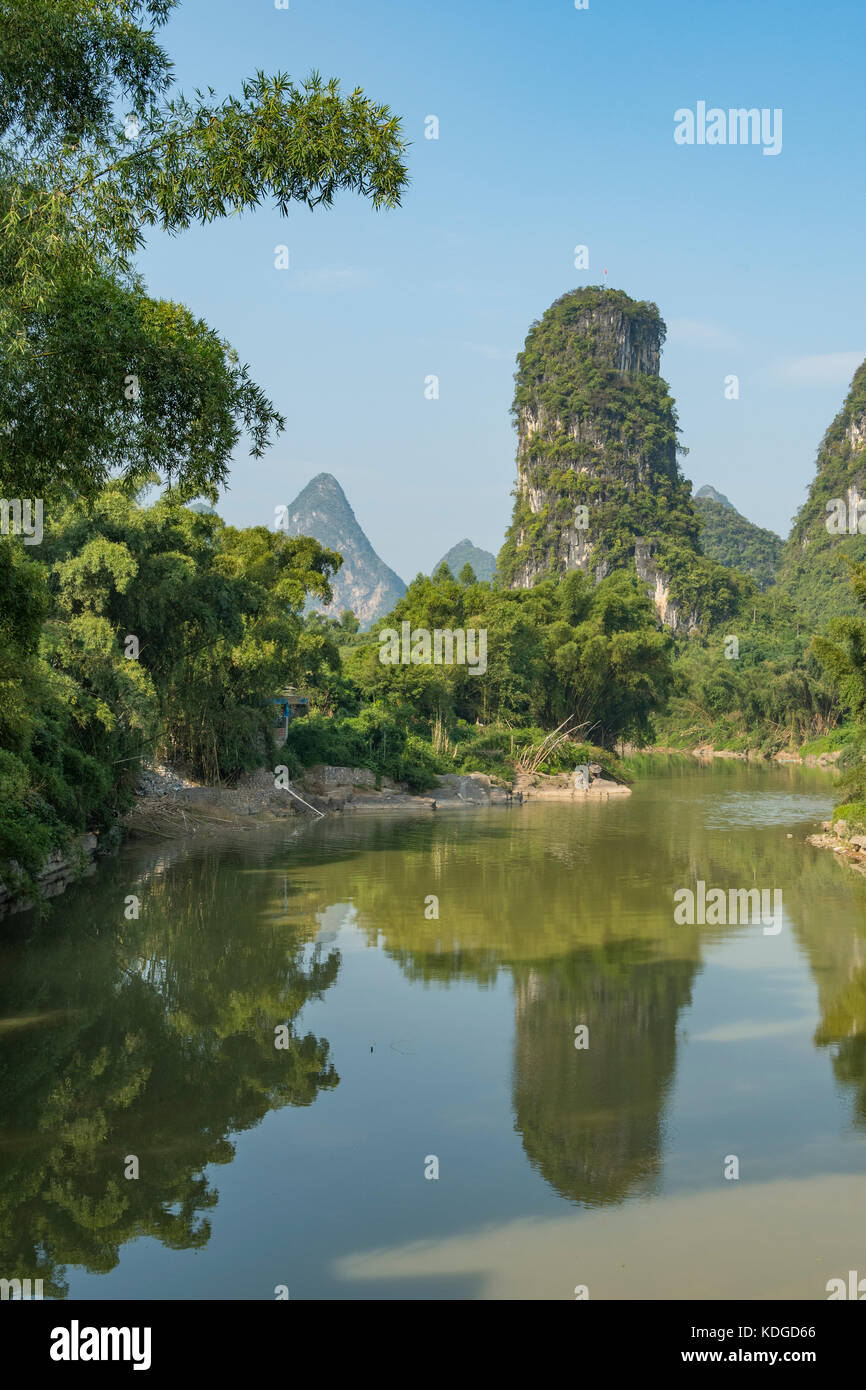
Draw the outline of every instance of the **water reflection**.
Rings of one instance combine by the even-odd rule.
[[[5,1022],[0,1070],[0,1270],[43,1280],[45,1297],[63,1297],[68,1264],[104,1273],[116,1266],[122,1244],[148,1234],[172,1249],[201,1248],[211,1235],[207,1214],[218,1198],[203,1172],[207,1165],[230,1163],[235,1153],[229,1136],[255,1126],[271,1108],[310,1105],[321,1091],[339,1084],[326,1040],[294,1029],[293,1022],[305,1004],[333,986],[340,970],[339,954],[305,945],[312,934],[305,923],[272,919],[272,883],[211,855],[168,873],[149,868],[131,885],[116,863],[73,894],[66,910],[29,943],[5,947],[0,965],[0,1014]],[[140,920],[123,919],[124,896],[132,891],[142,898]],[[275,1026],[288,1024],[286,1048],[275,1048]],[[139,1178],[124,1177],[130,1154],[139,1160]]]
[[[764,950],[765,973],[776,959],[758,927],[674,927],[673,893],[699,879],[720,887],[783,889],[786,942],[794,938],[816,982],[821,1024],[806,1030],[850,1101],[854,1126],[866,1125],[866,887],[826,855],[803,848],[807,820],[823,811],[826,783],[780,772],[755,788],[753,769],[734,768],[644,783],[629,801],[573,809],[545,806],[400,821],[385,819],[323,823],[298,840],[264,836],[201,851],[127,851],[59,903],[50,923],[0,953],[0,1272],[45,1280],[45,1296],[63,1296],[69,1266],[104,1272],[116,1267],[123,1244],[148,1234],[175,1251],[205,1246],[219,1194],[207,1167],[232,1161],[235,1137],[277,1108],[308,1106],[339,1082],[327,1039],[300,1023],[301,1010],[317,999],[340,1013],[340,938],[345,931],[393,963],[397,989],[430,991],[511,989],[514,1027],[501,1046],[513,1113],[493,1138],[504,1153],[516,1133],[532,1183],[581,1208],[621,1207],[639,1198],[659,1204],[670,1144],[668,1121],[680,1065],[681,1023],[709,952]],[[772,1016],[739,1017],[733,993],[695,1039],[727,1047],[802,1036],[808,1001]],[[404,1050],[420,1086],[430,1083],[424,1058],[409,1039]],[[124,919],[123,904],[132,892],[142,900],[139,920]],[[140,1178],[123,1178],[130,1154],[139,1158]],[[589,1047],[574,1048],[577,1025],[588,1027]],[[460,1076],[448,1078],[456,1108],[462,1101]],[[286,1049],[274,1047],[277,1026],[288,1025]],[[459,1018],[442,999],[442,1028]],[[786,836],[799,815],[805,821],[794,842]],[[356,1079],[361,1113],[369,1082]]]
[[[590,952],[575,952],[552,968],[517,971],[514,1088],[515,1117],[529,1160],[562,1197],[590,1206],[603,1205],[652,1191],[660,1168],[664,1107],[675,1069],[677,1020],[681,1009],[689,1002],[696,964],[681,960],[655,961],[643,943],[627,939]],[[588,1048],[575,1049],[575,1019],[588,1027]]]
[[[675,1071],[677,1018],[689,1000],[701,953],[698,931],[671,928],[672,890],[660,889],[658,852],[649,839],[636,841],[627,860],[618,859],[616,844],[602,848],[595,837],[599,819],[564,818],[559,807],[541,807],[522,817],[476,817],[470,839],[459,819],[399,829],[359,827],[352,836],[359,849],[368,834],[375,837],[384,872],[369,881],[360,858],[338,866],[341,882],[348,876],[360,926],[372,943],[380,937],[409,980],[443,984],[468,979],[487,987],[506,969],[513,979],[515,1013],[512,1087],[515,1123],[530,1162],[562,1197],[592,1207],[651,1191],[659,1169],[665,1099]],[[439,901],[439,919],[427,919],[423,904],[430,893]],[[575,1049],[575,1026],[588,1026],[589,1047]]]

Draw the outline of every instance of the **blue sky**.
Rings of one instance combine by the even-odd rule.
[[[268,0],[185,0],[161,34],[183,91],[210,85],[225,96],[260,68],[302,78],[314,68],[391,106],[403,119],[412,182],[400,210],[379,213],[347,194],[330,210],[297,209],[285,220],[269,208],[170,238],[153,233],[139,262],[153,294],[182,300],[231,340],[289,424],[261,462],[239,453],[219,511],[235,524],[273,524],[274,511],[319,471],[334,473],[379,554],[408,581],[462,537],[497,552],[510,517],[515,439],[509,416],[515,360],[530,324],[560,293],[600,280],[657,304],[669,328],[661,368],[678,404],[687,478],[719,487],[748,517],[785,535],[813,475],[816,449],[866,351],[864,223],[866,116],[861,90],[866,8],[857,0],[653,3],[649,0],[593,0],[580,12],[571,0],[291,0],[287,11]],[[754,146],[679,146],[673,141],[674,111],[698,104],[783,109],[783,141],[777,157]],[[589,246],[589,270],[574,269],[574,247]],[[274,247],[289,247],[290,269],[274,269]],[[423,396],[428,374],[440,377],[439,400]],[[724,399],[727,375],[739,376],[739,400]],[[425,116],[439,118],[439,140],[425,140]]]

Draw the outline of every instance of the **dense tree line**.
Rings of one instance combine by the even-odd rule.
[[[46,521],[43,543],[25,547],[22,534],[0,535],[0,682],[0,877],[31,876],[48,852],[85,827],[109,827],[128,798],[141,755],[160,748],[210,776],[228,776],[265,755],[268,697],[284,680],[311,676],[334,649],[302,628],[299,617],[309,593],[329,599],[328,581],[340,560],[311,541],[288,541],[256,528],[240,532],[182,507],[198,495],[214,502],[241,437],[258,456],[285,424],[228,342],[184,306],[151,296],[134,264],[148,226],[174,233],[267,203],[285,214],[291,205],[328,206],[341,189],[356,192],[378,207],[396,207],[407,178],[399,122],[386,107],[314,74],[299,85],[283,74],[255,74],[225,101],[175,92],[170,58],[157,39],[175,0],[6,0],[0,11],[0,496],[41,503]],[[146,509],[134,500],[147,485],[164,489],[161,503]]]
[[[547,579],[528,590],[505,589],[478,581],[467,565],[456,580],[443,564],[432,577],[418,576],[388,616],[369,634],[343,649],[342,687],[336,699],[329,699],[330,717],[300,721],[291,727],[285,756],[297,756],[299,766],[309,762],[358,763],[423,788],[439,772],[480,769],[509,779],[555,729],[563,727],[563,743],[550,745],[543,771],[569,767],[594,751],[612,751],[619,739],[650,737],[653,714],[662,707],[673,682],[671,633],[660,629],[651,603],[636,576],[619,571],[596,586],[578,570],[560,581]],[[383,634],[404,629],[411,635],[444,631],[485,632],[486,669],[483,673],[468,662],[383,662]]]
[[[195,775],[211,781],[227,780],[268,760],[272,747],[273,697],[288,681],[318,682],[323,668],[339,666],[337,648],[327,635],[305,630],[300,614],[309,594],[330,598],[329,580],[341,559],[309,538],[291,539],[263,528],[234,529],[211,513],[197,513],[165,499],[145,508],[116,486],[105,489],[89,506],[56,504],[36,562],[10,541],[0,546],[0,564],[6,571],[3,610],[7,626],[1,669],[5,694],[0,720],[0,855],[33,873],[49,850],[64,842],[66,831],[110,830],[117,815],[131,804],[143,758],[182,763]]]

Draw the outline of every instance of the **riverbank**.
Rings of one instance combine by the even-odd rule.
[[[585,789],[575,789],[571,775],[520,775],[511,786],[496,782],[483,772],[439,775],[433,788],[423,793],[411,793],[406,785],[376,775],[368,769],[321,765],[311,768],[288,785],[276,785],[273,773],[265,769],[243,777],[234,788],[204,786],[166,768],[149,769],[143,780],[142,796],[121,823],[126,836],[174,839],[187,834],[215,833],[227,829],[250,829],[259,824],[316,819],[327,816],[398,812],[430,812],[472,806],[506,806],[541,800],[572,801],[601,800],[630,795],[630,788],[599,776]]]
[[[287,785],[277,785],[273,772],[265,768],[244,776],[232,787],[204,785],[175,769],[159,766],[143,770],[137,802],[118,822],[124,839],[180,841],[188,837],[218,838],[227,832],[247,831],[287,822],[302,823],[335,816],[392,813],[427,813],[473,807],[518,805],[531,801],[595,801],[631,795],[629,787],[596,776],[587,788],[574,788],[572,774],[518,776],[512,786],[503,784],[480,772],[437,775],[435,786],[425,793],[411,793],[406,785],[373,773],[370,769],[317,765]],[[82,835],[71,852],[53,854],[37,879],[43,899],[58,895],[72,882],[93,871],[100,847],[97,835]],[[0,916],[32,909],[33,901],[0,884]]]
[[[841,756],[840,749],[818,755],[784,751],[768,755],[755,750],[741,750],[719,749],[709,742],[690,749],[663,745],[653,745],[642,747],[630,744],[622,745],[621,753],[623,757],[646,755],[673,756],[692,758],[705,762],[716,759],[760,763],[774,763],[780,765],[792,765],[833,769]]]
[[[822,822],[821,832],[806,837],[808,843],[819,848],[828,849],[847,863],[856,871],[866,875],[866,836],[859,832],[856,827],[841,818],[835,821]]]

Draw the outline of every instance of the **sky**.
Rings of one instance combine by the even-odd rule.
[[[497,553],[511,515],[516,443],[510,413],[515,362],[530,325],[561,293],[600,281],[657,304],[669,330],[660,368],[677,402],[688,479],[715,486],[752,520],[785,536],[813,476],[817,447],[866,352],[864,221],[866,112],[861,89],[866,10],[861,0],[729,0],[724,4],[628,0],[499,0],[291,0],[184,0],[160,34],[183,92],[210,86],[226,97],[259,70],[302,78],[315,70],[388,105],[403,120],[411,182],[397,210],[376,212],[357,195],[342,194],[331,209],[294,208],[286,219],[269,207],[170,238],[152,231],[138,262],[152,294],[184,302],[228,338],[288,423],[262,461],[239,448],[219,512],[234,525],[274,524],[274,513],[320,471],[336,475],[376,551],[407,581],[463,538]],[[781,110],[781,151],[765,155],[761,145],[677,144],[675,113],[706,107]],[[425,379],[439,377],[439,399],[425,398]],[[575,247],[588,247],[589,268],[575,268]],[[277,246],[288,247],[289,269],[275,268]],[[438,117],[438,139],[425,138],[429,115]],[[725,396],[729,376],[738,377],[738,399]]]

